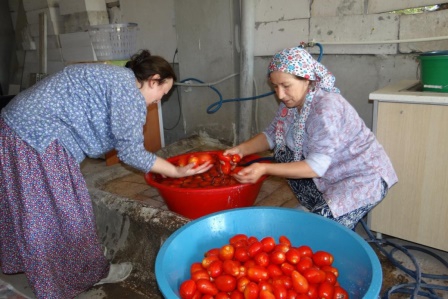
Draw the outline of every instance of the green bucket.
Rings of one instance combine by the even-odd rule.
[[[421,62],[421,79],[423,86],[423,91],[440,92],[448,92],[448,51],[434,51],[430,52],[425,52],[418,56]]]

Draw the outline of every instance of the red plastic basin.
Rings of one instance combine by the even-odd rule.
[[[248,207],[253,205],[258,195],[263,182],[268,176],[261,177],[255,184],[241,184],[230,186],[226,186],[203,188],[185,188],[169,186],[159,183],[160,179],[160,175],[151,173],[147,173],[144,178],[148,184],[156,189],[167,205],[168,209],[190,219],[195,219],[219,211],[243,207]],[[176,163],[179,158],[183,156],[188,156],[195,153],[188,153],[168,158],[167,160],[172,163]],[[247,162],[261,157],[257,155],[248,155],[242,160]],[[206,151],[207,153],[216,154],[221,151]]]

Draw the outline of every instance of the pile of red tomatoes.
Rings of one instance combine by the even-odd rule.
[[[260,239],[242,234],[236,234],[229,239],[229,243],[219,248],[213,248],[205,252],[203,260],[196,262],[190,266],[190,278],[182,282],[179,289],[181,299],[254,299],[258,298],[265,299],[312,299],[316,298],[323,299],[345,299],[349,298],[347,291],[338,284],[338,269],[331,265],[334,259],[331,253],[324,251],[313,252],[309,246],[293,246],[286,236],[279,237],[278,242],[272,237],[268,236]]]
[[[210,170],[204,173],[188,177],[180,178],[166,178],[159,176],[155,179],[158,183],[172,187],[187,188],[213,188],[217,187],[238,185],[240,183],[232,177],[232,174],[237,173],[242,169],[241,163],[243,165],[246,161],[241,159],[239,155],[223,155],[223,152],[219,152],[215,154],[207,152],[196,152],[191,154],[181,155],[177,160],[172,162],[177,166],[185,166],[188,164],[194,164],[195,167],[204,163],[209,162],[214,165]]]

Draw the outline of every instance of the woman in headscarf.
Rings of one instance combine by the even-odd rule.
[[[360,219],[384,198],[389,188],[398,181],[395,171],[387,154],[355,110],[334,86],[335,78],[328,70],[301,47],[295,47],[282,50],[274,55],[268,67],[268,76],[278,98],[281,102],[275,117],[269,126],[261,133],[249,140],[233,148],[226,150],[225,154],[237,154],[243,156],[268,150],[273,150],[276,163],[255,163],[241,170],[235,177],[240,183],[255,183],[262,175],[272,175],[286,178],[301,205],[311,212],[336,221],[352,230]]]

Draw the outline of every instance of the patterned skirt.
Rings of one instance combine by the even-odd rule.
[[[108,273],[109,263],[104,256],[98,239],[92,205],[86,184],[78,164],[56,140],[41,155],[18,137],[10,127],[0,118],[0,261],[1,269],[5,274],[24,273],[37,298],[72,298],[90,288]]]

